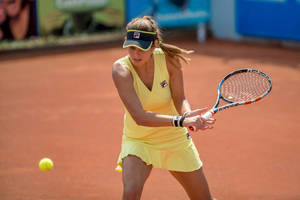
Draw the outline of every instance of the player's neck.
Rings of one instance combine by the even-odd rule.
[[[152,54],[151,56],[143,65],[139,66],[134,66],[135,70],[140,72],[143,73],[152,72],[154,68],[154,60]]]

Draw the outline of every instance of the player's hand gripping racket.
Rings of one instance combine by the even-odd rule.
[[[265,97],[268,93],[269,94],[272,88],[272,82],[269,76],[262,72],[258,70],[254,69],[241,69],[230,73],[223,78],[219,84],[218,89],[218,93],[217,100],[214,106],[209,111],[202,115],[202,118],[208,119],[217,112],[234,106],[250,104],[258,101]],[[221,99],[228,103],[228,104],[218,107],[219,103]],[[194,130],[194,128],[190,126],[189,130]]]

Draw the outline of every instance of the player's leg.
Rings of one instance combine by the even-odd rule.
[[[201,168],[195,171],[191,172],[182,172],[170,171],[170,172],[179,182],[183,187],[191,200],[213,200],[210,193],[207,181],[206,180],[202,167]]]
[[[143,188],[144,185],[146,181],[150,174],[152,167],[151,165],[148,165],[139,158],[138,157],[130,155],[123,159],[122,164],[123,192],[123,200],[139,200],[141,196]]]

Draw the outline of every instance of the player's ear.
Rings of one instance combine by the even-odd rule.
[[[154,47],[158,47],[158,40],[155,40],[153,46]]]

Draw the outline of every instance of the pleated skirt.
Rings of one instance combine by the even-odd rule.
[[[149,139],[141,139],[131,138],[123,134],[122,140],[122,144],[121,151],[118,158],[116,170],[118,171],[122,171],[122,163],[123,159],[129,155],[136,156],[146,163],[147,165],[151,165],[155,168],[160,168],[165,169],[170,171],[189,172],[194,171],[201,168],[202,164],[197,149],[192,140],[192,139],[188,133],[185,135],[174,135],[173,137]]]

